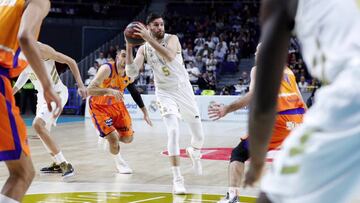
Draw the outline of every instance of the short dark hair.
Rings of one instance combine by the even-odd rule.
[[[148,25],[156,19],[161,18],[163,18],[162,15],[161,15],[157,13],[150,13],[147,17],[146,21],[146,25]]]

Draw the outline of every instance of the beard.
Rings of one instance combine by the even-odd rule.
[[[159,32],[153,32],[152,34],[155,38],[159,40],[164,38],[164,36],[165,32],[163,31]]]

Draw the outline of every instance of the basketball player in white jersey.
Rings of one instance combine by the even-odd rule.
[[[26,83],[29,78],[38,92],[37,95],[37,105],[36,116],[33,122],[33,127],[42,141],[45,147],[51,155],[54,161],[54,162],[51,166],[42,168],[40,172],[49,173],[62,173],[63,178],[69,177],[74,175],[74,170],[71,164],[64,157],[59,147],[50,135],[51,126],[55,125],[58,117],[54,118],[48,109],[43,96],[43,89],[36,75],[29,65],[19,76],[13,88],[13,95]],[[41,56],[44,61],[45,66],[51,77],[55,91],[59,94],[62,103],[62,107],[64,107],[68,99],[68,89],[62,82],[55,66],[55,61],[61,63],[67,64],[72,72],[78,85],[78,93],[84,100],[87,95],[87,91],[82,81],[76,62],[71,58],[63,54],[56,51],[51,47],[42,43],[37,42],[41,55]]]
[[[360,0],[262,0],[262,46],[258,55],[255,89],[249,120],[250,153],[251,159],[250,168],[246,176],[245,185],[252,185],[260,177],[275,115],[277,94],[282,74],[282,68],[286,59],[290,36],[293,30],[301,43],[303,56],[311,74],[322,81],[324,85],[315,96],[315,103],[305,115],[303,124],[294,130],[285,141],[282,149],[276,157],[272,168],[264,178],[261,185],[262,193],[258,202],[295,203],[347,203],[355,190],[359,189],[360,179],[360,72]]]
[[[173,194],[185,194],[184,179],[181,174],[180,170],[179,161],[180,150],[179,145],[179,118],[184,119],[189,125],[192,137],[191,142],[191,146],[187,148],[187,152],[193,163],[194,170],[198,175],[202,174],[201,157],[201,150],[204,140],[204,135],[200,115],[188,74],[184,66],[183,59],[181,53],[181,46],[177,36],[165,33],[164,28],[164,20],[160,15],[154,14],[150,14],[147,18],[147,28],[137,23],[136,34],[144,39],[146,43],[140,47],[134,60],[132,52],[132,44],[127,43],[126,66],[126,74],[130,77],[135,77],[139,74],[139,70],[142,68],[145,61],[152,67],[154,74],[155,88],[155,92],[162,117],[167,129],[168,141],[167,146],[173,174]]]

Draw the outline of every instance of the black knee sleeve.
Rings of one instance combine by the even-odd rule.
[[[241,141],[232,151],[231,155],[230,162],[237,161],[241,162],[243,163],[249,159],[248,141],[246,140],[241,140]]]

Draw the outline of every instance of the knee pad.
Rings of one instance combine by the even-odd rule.
[[[248,141],[246,140],[242,140],[232,151],[231,155],[230,162],[237,161],[241,162],[243,163],[249,159],[249,154]]]

